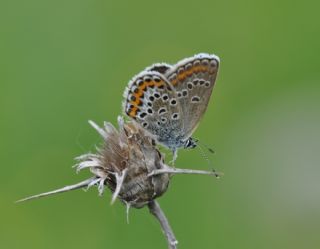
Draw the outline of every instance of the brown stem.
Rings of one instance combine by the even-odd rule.
[[[154,200],[148,204],[148,206],[150,211],[157,219],[160,223],[160,224],[168,242],[168,248],[171,249],[177,249],[177,245],[178,241],[177,241],[168,221],[168,220],[160,207],[160,205]]]
[[[89,179],[88,179],[76,184],[68,186],[55,190],[44,193],[43,193],[36,195],[24,198],[25,199],[21,199],[17,201],[15,203],[22,202],[30,200],[47,196],[51,195],[65,192],[81,188],[89,186],[89,184],[93,182],[93,181],[97,178],[93,177]]]

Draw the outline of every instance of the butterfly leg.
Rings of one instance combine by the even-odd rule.
[[[169,163],[172,164],[173,168],[175,163],[175,162],[178,156],[178,152],[176,148],[174,149],[172,149],[173,158],[172,159]]]

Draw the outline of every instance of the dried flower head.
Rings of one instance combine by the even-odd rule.
[[[90,168],[90,170],[96,177],[95,184],[98,184],[100,193],[102,195],[105,184],[113,193],[112,203],[117,197],[125,203],[133,207],[140,208],[147,204],[152,200],[161,195],[166,191],[169,183],[169,174],[167,173],[149,176],[153,171],[165,168],[163,156],[155,146],[154,141],[149,137],[145,135],[143,130],[139,128],[133,123],[124,123],[122,118],[118,117],[119,131],[117,131],[111,123],[105,122],[103,128],[101,128],[91,121],[91,125],[100,133],[104,140],[103,148],[99,149],[97,154],[87,154],[76,158],[80,161],[76,166],[78,171],[84,168]]]
[[[151,212],[159,221],[166,236],[170,248],[176,248],[177,242],[168,222],[159,205],[154,199],[162,195],[167,190],[170,178],[174,174],[200,174],[213,175],[218,177],[219,173],[212,171],[208,171],[185,169],[172,168],[164,163],[164,157],[156,147],[153,139],[146,135],[144,131],[133,122],[125,123],[122,117],[118,117],[119,131],[111,123],[105,122],[103,128],[100,127],[92,121],[88,121],[98,132],[103,137],[103,146],[97,149],[97,154],[89,153],[75,158],[79,162],[74,166],[78,172],[83,169],[88,168],[94,176],[79,183],[48,192],[36,195],[22,199],[16,202],[20,202],[77,189],[85,187],[89,188],[96,185],[101,196],[106,186],[113,192],[111,203],[113,203],[117,198],[127,205],[127,212],[130,207],[140,208],[147,205]]]

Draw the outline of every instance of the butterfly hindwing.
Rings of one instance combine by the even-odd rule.
[[[199,123],[201,118],[205,112],[209,102],[215,82],[219,66],[219,59],[216,55],[203,54],[199,54],[192,57],[182,60],[170,69],[166,71],[165,75],[174,88],[182,110],[184,129],[183,133],[186,138],[190,137]]]
[[[166,63],[156,63],[146,68],[145,71],[155,71],[161,73],[162,75],[166,73],[166,72],[172,68],[172,66]]]
[[[174,137],[175,130],[183,130],[183,126],[181,114],[181,109],[175,91],[172,86],[161,73],[154,71],[144,71],[132,79],[129,83],[127,90],[124,95],[125,99],[124,104],[124,112],[139,124],[154,137],[155,137],[158,142],[163,143],[170,148],[170,142],[167,138]]]

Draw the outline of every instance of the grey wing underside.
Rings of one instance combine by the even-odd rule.
[[[205,54],[199,54],[193,57],[185,59],[179,62],[165,73],[166,78],[168,78],[169,82],[174,86],[182,111],[185,138],[189,138],[195,130],[206,110],[210,99],[217,75],[219,64],[219,59],[217,56]]]
[[[175,147],[175,140],[178,135],[180,130],[183,130],[183,124],[181,114],[181,108],[177,99],[176,92],[172,86],[162,74],[156,71],[144,71],[136,76],[129,84],[125,94],[124,109],[125,113],[132,118],[155,139],[159,142],[170,148]]]

